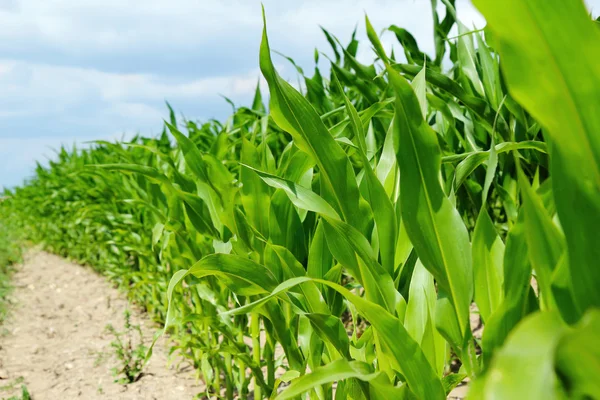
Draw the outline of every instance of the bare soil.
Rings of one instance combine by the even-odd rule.
[[[162,339],[156,345],[153,356],[144,370],[145,374],[135,383],[124,385],[116,383],[111,369],[118,365],[114,349],[109,345],[115,338],[104,329],[109,322],[118,330],[122,330],[125,310],[129,307],[132,317],[132,323],[141,325],[146,341],[150,341],[153,335],[159,328],[151,322],[148,316],[129,306],[125,296],[110,285],[106,278],[85,267],[74,264],[54,255],[38,251],[30,251],[13,278],[14,291],[12,297],[13,306],[8,318],[0,329],[0,400],[21,395],[21,385],[25,385],[34,400],[51,399],[191,399],[203,390],[202,382],[196,379],[193,369],[187,363],[168,362],[168,349],[166,340]]]

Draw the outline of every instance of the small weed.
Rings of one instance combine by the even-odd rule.
[[[14,391],[21,384],[21,395],[19,396],[15,395],[8,398],[5,400],[33,400],[25,384],[23,384],[24,378],[19,376],[18,378],[4,386],[0,386],[0,392],[5,391]],[[3,396],[2,399],[6,399]]]
[[[106,330],[114,336],[115,340],[111,342],[111,346],[115,351],[121,366],[113,368],[113,373],[117,378],[115,382],[123,384],[133,383],[139,379],[142,375],[144,360],[147,349],[143,344],[143,335],[140,325],[131,325],[131,313],[127,309],[124,314],[124,332],[119,332],[110,324],[106,325]],[[138,339],[136,344],[134,337],[137,333]]]
[[[22,384],[21,389],[21,396],[19,397],[14,396],[10,399],[8,400],[30,400],[32,399],[30,394],[26,386]]]
[[[0,392],[5,391],[11,391],[17,388],[20,383],[21,385],[24,381],[24,378],[22,377],[18,377],[11,382],[9,381],[6,385],[0,386]]]
[[[88,353],[92,356],[96,355],[95,356],[93,367],[97,367],[106,362],[110,355],[111,354],[101,351],[91,351]]]

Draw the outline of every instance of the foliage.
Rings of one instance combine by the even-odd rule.
[[[108,275],[179,340],[174,350],[191,361],[207,383],[209,395],[247,398],[252,387],[254,398],[293,398],[305,392],[312,398],[441,398],[466,375],[473,380],[472,398],[600,398],[595,376],[599,375],[598,248],[594,233],[600,217],[600,149],[598,120],[600,33],[580,0],[475,1],[490,23],[484,32],[470,31],[456,19],[453,0],[432,1],[436,50],[432,57],[422,52],[410,32],[395,26],[388,27],[404,50],[405,63],[386,52],[367,17],[364,25],[377,59],[367,66],[356,59],[359,44],[354,37],[346,47],[331,33],[324,31],[334,55],[327,74],[318,68],[319,52],[311,78],[299,70],[301,92],[281,78],[274,67],[265,26],[260,52],[260,67],[270,92],[268,113],[258,88],[251,108],[240,107],[225,123],[178,121],[173,112],[158,138],[135,137],[130,143],[97,142],[91,149],[62,149],[47,168],[38,165],[35,178],[19,188],[2,204],[27,236],[53,252],[90,264]],[[474,302],[485,329],[482,337],[475,336],[470,321]],[[459,36],[447,37],[455,25]]]
[[[23,376],[11,381],[6,384],[0,387],[0,392],[6,391],[11,392],[15,392],[20,387],[20,396],[14,395],[8,398],[2,397],[2,399],[11,400],[31,400],[31,396],[25,384],[23,384],[24,380]]]
[[[14,270],[14,265],[22,260],[22,247],[20,238],[12,223],[12,219],[5,215],[0,214],[0,303],[0,325],[3,321],[7,312],[7,302],[9,294],[12,289],[10,282],[10,277]],[[5,209],[0,207],[0,213]],[[3,196],[0,201],[3,201]]]
[[[10,400],[31,400],[31,396],[26,386],[22,384],[21,389],[21,396],[19,397],[12,397],[8,399]]]

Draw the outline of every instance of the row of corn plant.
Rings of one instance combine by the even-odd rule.
[[[474,1],[489,22],[484,31],[471,31],[457,19],[454,0],[432,1],[435,55],[424,54],[409,31],[392,24],[384,33],[395,36],[405,55],[387,53],[369,19],[365,18],[366,32],[376,58],[369,66],[356,60],[359,43],[354,34],[348,46],[324,29],[331,53],[315,52],[315,70],[309,78],[299,66],[296,87],[281,78],[275,68],[265,26],[260,49],[260,68],[269,88],[268,109],[258,88],[251,107],[237,108],[225,123],[177,121],[173,110],[160,137],[137,137],[127,143],[97,142],[88,149],[62,149],[47,168],[38,165],[35,178],[8,194],[1,206],[27,236],[54,252],[94,266],[111,278],[171,332],[177,343],[172,350],[192,362],[206,384],[206,396],[221,398],[271,398],[442,399],[458,384],[469,377],[471,398],[600,398],[600,341],[599,248],[593,234],[600,220],[600,72],[600,33],[580,0]],[[330,60],[327,74],[317,67],[322,55]]]

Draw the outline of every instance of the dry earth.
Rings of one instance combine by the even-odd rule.
[[[115,383],[111,369],[118,365],[110,342],[115,338],[105,331],[105,327],[109,322],[118,330],[122,330],[124,320],[123,315],[128,306],[127,300],[106,279],[88,268],[73,264],[59,257],[38,251],[30,251],[13,279],[14,290],[13,295],[14,306],[7,321],[0,328],[0,400],[21,394],[21,385],[25,384],[33,400],[76,399],[191,399],[202,390],[201,381],[197,381],[191,368],[185,364],[168,366],[168,350],[164,339],[158,342],[153,356],[145,370],[146,374],[137,382],[126,386]],[[146,315],[131,308],[133,323],[141,325],[146,340],[150,340],[157,328]]]

